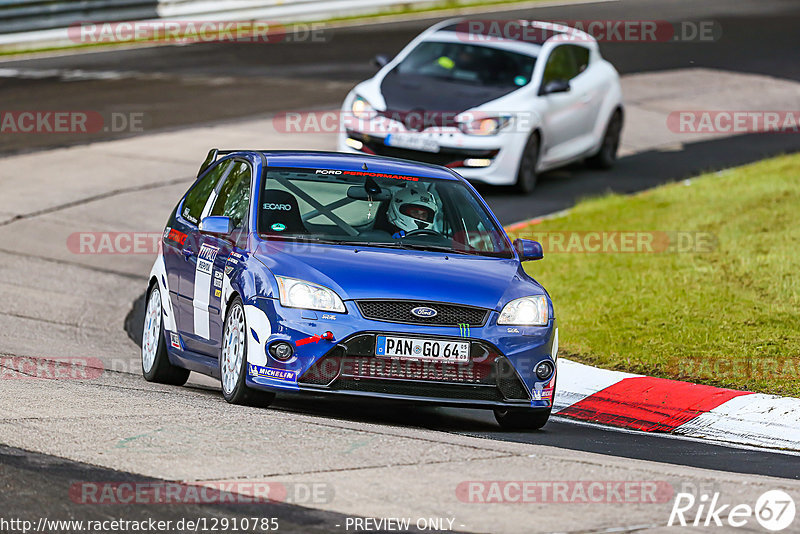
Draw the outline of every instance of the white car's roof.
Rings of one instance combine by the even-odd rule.
[[[534,56],[538,56],[543,44],[550,41],[581,42],[585,44],[597,42],[592,36],[580,30],[559,24],[541,21],[521,20],[496,20],[450,19],[433,26],[424,39],[449,42],[459,42],[494,47],[518,52]]]
[[[471,39],[464,33],[445,30],[440,30],[427,35],[423,41],[447,42],[451,42],[490,47],[519,53],[535,57],[538,57],[542,45],[519,41],[503,39],[496,39],[492,38],[486,39]]]

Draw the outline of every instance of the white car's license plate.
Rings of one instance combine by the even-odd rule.
[[[393,133],[386,136],[384,140],[385,145],[395,147],[422,151],[436,153],[440,152],[440,147],[436,140],[432,139],[416,134]]]
[[[377,336],[375,356],[426,360],[447,361],[461,363],[469,363],[469,355],[470,343],[416,338],[410,338],[386,336]]]

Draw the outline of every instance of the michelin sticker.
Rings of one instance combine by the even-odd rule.
[[[249,372],[250,376],[288,382],[296,382],[297,372],[292,370],[278,369],[249,364]]]

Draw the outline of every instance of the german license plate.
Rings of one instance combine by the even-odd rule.
[[[422,136],[418,134],[412,134],[394,133],[386,136],[384,140],[385,145],[395,147],[435,153],[440,152],[440,146],[436,140]]]
[[[469,363],[470,342],[436,340],[419,338],[412,338],[385,336],[377,336],[375,355],[383,357],[393,357],[409,359],[447,361],[461,363]]]

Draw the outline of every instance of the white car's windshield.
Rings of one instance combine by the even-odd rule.
[[[428,41],[420,43],[396,68],[395,72],[400,75],[411,75],[441,78],[486,86],[513,87],[522,87],[530,82],[536,58],[531,56],[491,47],[462,43]]]
[[[259,234],[268,239],[273,239],[405,248],[502,257],[513,256],[506,236],[473,192],[460,181],[358,171],[318,169],[270,168],[267,172],[259,208]]]

